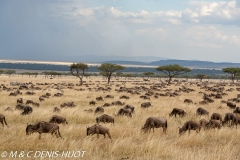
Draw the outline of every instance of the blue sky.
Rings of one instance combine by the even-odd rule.
[[[163,57],[173,59],[182,59],[186,60],[190,59],[220,62],[240,62],[240,4],[239,0],[227,0],[223,1],[215,0],[207,0],[205,1],[199,0],[125,0],[40,0],[0,0],[0,59],[42,60],[69,61],[81,61],[81,55],[93,55],[106,56],[110,55],[125,56],[152,56]]]

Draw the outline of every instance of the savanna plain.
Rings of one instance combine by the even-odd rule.
[[[84,82],[82,86],[79,85],[79,79],[71,76],[50,79],[43,76],[34,77],[22,76],[18,75],[6,76],[2,75],[0,78],[0,113],[5,115],[9,127],[0,128],[0,151],[64,151],[86,151],[83,157],[77,159],[96,160],[116,160],[125,159],[148,160],[172,159],[177,160],[235,160],[240,159],[240,128],[223,126],[221,129],[211,129],[207,130],[201,129],[200,134],[192,130],[189,135],[187,131],[180,136],[178,127],[182,127],[185,122],[189,120],[198,121],[203,118],[209,120],[212,113],[219,113],[224,117],[225,113],[234,111],[225,104],[220,101],[235,98],[240,92],[237,90],[239,83],[232,84],[227,80],[212,80],[206,81],[177,79],[171,85],[167,85],[163,79],[159,80],[153,78],[149,81],[145,81],[141,78],[121,78],[117,80],[114,77],[108,86],[105,78],[99,77],[84,78]],[[58,115],[66,118],[69,123],[65,125],[59,124],[61,134],[63,138],[57,138],[49,134],[43,134],[40,140],[37,133],[26,135],[26,128],[27,124],[33,124],[40,121],[49,121],[53,115]],[[125,104],[121,106],[117,105],[112,105],[108,107],[104,107],[104,113],[114,117],[115,124],[103,123],[99,123],[103,126],[108,127],[112,138],[104,138],[101,134],[98,139],[96,134],[91,136],[86,136],[86,127],[96,124],[96,118],[103,114],[93,114],[96,107],[119,100]],[[163,133],[162,127],[155,129],[154,132],[145,133],[140,130],[149,116],[166,118],[168,122],[167,134]],[[206,89],[209,87],[224,87],[224,94],[221,99],[214,99],[214,102],[203,105],[198,103],[203,100],[203,93],[210,94],[215,92]],[[20,115],[21,111],[15,109],[18,98],[23,98],[24,103],[28,100],[32,100],[39,103],[40,107],[32,106],[33,112],[28,115]],[[126,116],[115,116],[120,108],[128,104],[135,107],[135,112],[131,118]],[[10,93],[19,89],[19,86],[11,86],[9,82],[15,82],[26,83],[29,89],[20,89],[21,95],[13,96],[9,96]],[[168,117],[173,108],[179,108],[184,109],[187,113],[186,117]],[[200,117],[195,115],[197,107],[202,107],[209,111],[209,116],[204,116]],[[59,107],[66,102],[74,102],[75,107]],[[47,93],[51,93],[51,96],[40,102],[39,97]],[[148,108],[141,108],[141,104],[145,102],[150,102],[152,106]],[[152,92],[148,99],[139,98],[149,92]],[[178,88],[187,88],[192,90],[188,92],[183,92]],[[54,106],[61,109],[60,113],[53,112]],[[189,104],[183,102],[186,99],[190,99],[194,102]],[[62,97],[53,97],[57,93],[63,93]],[[95,100],[98,96],[103,96],[103,101]],[[33,91],[35,95],[30,95],[24,94],[29,91]],[[167,96],[163,96],[153,97],[157,94],[167,94]],[[96,101],[96,105],[90,105],[89,101]],[[75,158],[59,157],[57,159],[74,159]],[[129,97],[129,99],[119,99],[124,95]],[[14,111],[4,111],[8,106]],[[104,98],[108,95],[111,95],[115,98]],[[93,109],[93,112],[87,112],[83,110]],[[2,86],[5,86],[11,90],[4,90]],[[131,88],[135,91],[131,93],[127,91]],[[41,159],[56,159],[47,157]],[[34,87],[39,87],[39,90],[35,90]],[[30,159],[26,157],[20,159]],[[119,92],[121,87],[123,91]],[[5,157],[5,159],[14,159]],[[221,86],[218,84],[225,84]]]

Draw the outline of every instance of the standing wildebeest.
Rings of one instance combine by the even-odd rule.
[[[0,114],[0,123],[2,123],[2,127],[4,128],[4,122],[6,126],[9,127],[7,123],[4,115],[2,114]]]
[[[114,123],[114,118],[113,117],[106,114],[105,114],[101,115],[101,116],[96,118],[96,123],[102,122],[105,123],[105,122],[110,123]]]
[[[233,124],[234,126],[235,124],[237,129],[237,125],[240,124],[240,117],[236,116],[235,116],[233,120]]]
[[[197,108],[196,113],[196,115],[200,115],[198,116],[205,115],[209,115],[209,112],[203,108],[202,107],[198,107],[200,108]]]
[[[120,116],[125,115],[131,117],[132,117],[132,110],[130,108],[126,109],[125,108],[121,108],[121,110],[120,108],[117,114],[117,116]]]
[[[146,102],[141,104],[141,108],[147,108],[151,106],[151,103],[150,102]]]
[[[185,98],[184,103],[188,103],[189,104],[194,102],[190,99],[186,99]]]
[[[154,128],[158,128],[162,127],[163,128],[163,132],[166,133],[167,127],[167,119],[164,118],[151,117],[147,118],[147,119],[143,127],[142,128],[143,131],[145,132],[149,131],[150,132],[152,127],[153,131],[154,133]]]
[[[233,120],[235,116],[233,113],[226,113],[224,119],[222,123],[224,126],[225,124],[229,125],[229,122],[231,126],[233,122]]]
[[[221,121],[219,120],[212,119],[210,120],[209,121],[205,126],[204,129],[216,128],[220,129],[221,127]]]
[[[135,111],[134,110],[135,108],[133,107],[135,106],[127,105],[123,108],[127,109],[131,109],[131,112],[134,113]]]
[[[232,112],[236,114],[240,114],[240,107],[236,107],[236,109]]]
[[[41,134],[44,133],[51,133],[52,135],[55,134],[57,138],[60,137],[62,138],[60,133],[59,130],[59,126],[57,124],[45,122],[44,121],[40,121],[42,122],[39,122],[35,124],[31,125],[33,124],[27,125],[26,130],[26,135],[29,135],[35,132],[38,132],[39,134],[39,139],[41,139]]]
[[[201,125],[198,123],[194,121],[187,121],[187,123],[186,121],[181,129],[179,126],[179,134],[182,134],[188,130],[188,131],[190,135],[190,130],[196,130],[197,134],[201,129]]]
[[[211,117],[211,119],[216,120],[220,120],[222,123],[222,115],[221,115],[218,113],[213,113]]]
[[[27,99],[26,104],[32,104],[34,102],[32,100],[28,100]]]
[[[209,121],[205,119],[201,119],[199,122],[199,124],[202,126],[200,127],[205,127],[205,126]]]
[[[100,113],[104,113],[104,108],[100,107],[97,107],[95,110],[94,114],[95,112],[95,114]]]
[[[172,117],[174,114],[176,118],[176,115],[178,115],[182,117],[186,115],[186,112],[182,109],[177,108],[173,108],[172,112],[169,114],[169,117]]]
[[[106,137],[105,134],[107,134],[111,140],[111,134],[110,136],[109,129],[106,127],[102,126],[98,124],[96,124],[90,127],[87,127],[87,132],[86,130],[87,136],[95,134],[97,134],[97,138],[99,138],[99,134],[100,134],[104,135],[104,139]]]
[[[60,116],[54,115],[53,115],[50,120],[49,123],[53,123],[62,124],[60,123],[64,124],[68,124],[68,121],[67,123],[66,118]]]
[[[60,112],[62,110],[60,108],[56,107],[54,107],[53,112]]]
[[[21,98],[17,99],[17,104],[23,104],[23,100],[24,99]]]
[[[28,106],[25,106],[22,113],[20,114],[22,115],[26,115],[32,113],[33,110],[32,107]]]

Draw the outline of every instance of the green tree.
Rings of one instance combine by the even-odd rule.
[[[143,75],[146,76],[147,76],[147,78],[151,77],[152,75],[153,77],[155,73],[153,72],[144,72]]]
[[[201,82],[203,78],[206,78],[206,75],[204,74],[197,74],[196,76],[197,80],[198,78]]]
[[[85,70],[87,70],[89,68],[87,64],[83,63],[79,62],[81,63],[74,63],[70,66],[70,70],[72,75],[78,77],[80,80],[80,85],[84,84],[83,83],[83,79]]]
[[[5,71],[4,70],[0,70],[0,74],[3,74]]]
[[[155,69],[158,71],[160,71],[164,73],[168,76],[169,80],[168,78],[168,84],[170,84],[173,77],[177,76],[178,75],[183,74],[187,72],[189,72],[192,70],[186,67],[183,67],[176,64],[172,64],[174,65],[170,65],[160,66]]]
[[[234,84],[234,82],[236,75],[240,73],[240,68],[236,67],[237,68],[231,67],[227,67],[229,68],[223,68],[222,71],[229,74],[232,81]]]
[[[111,77],[113,73],[119,70],[123,70],[124,68],[123,66],[115,64],[107,63],[103,63],[102,65],[97,68],[97,69],[101,71],[101,72],[100,74],[107,77],[108,81],[108,85],[109,84]]]

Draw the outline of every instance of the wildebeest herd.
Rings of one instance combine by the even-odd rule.
[[[199,137],[195,135],[218,133],[227,130],[234,132],[238,131],[240,109],[238,105],[240,103],[239,99],[240,85],[217,81],[202,82],[194,80],[189,82],[180,80],[176,81],[169,85],[163,82],[150,80],[146,82],[141,80],[130,80],[126,82],[116,81],[112,82],[109,86],[103,82],[94,80],[85,82],[81,87],[77,81],[71,82],[56,82],[42,83],[36,82],[20,83],[12,87],[8,82],[0,82],[0,94],[9,100],[5,100],[1,99],[0,122],[2,123],[1,128],[7,126],[10,128],[4,128],[1,133],[7,132],[13,129],[17,120],[22,129],[21,133],[29,135],[35,132],[39,134],[39,139],[43,133],[48,133],[54,135],[53,139],[58,138],[77,140],[76,136],[71,136],[69,132],[76,132],[81,134],[81,138],[88,140],[93,139],[99,142],[94,136],[90,139],[91,135],[108,137],[103,143],[110,141],[116,141],[127,136],[138,134],[145,138],[137,138],[144,141],[147,136],[153,138],[157,136],[170,138],[175,137],[184,137],[185,132],[189,133],[191,137]],[[10,92],[19,93],[15,96],[10,96]],[[34,136],[23,136],[29,137],[28,142]],[[194,129],[194,134],[190,132]],[[81,118],[81,116],[87,119]]]
[[[182,127],[179,127],[179,135],[187,131],[194,130],[198,132],[203,128],[205,129],[216,128],[220,129],[223,126],[231,126],[240,124],[240,118],[236,115],[240,114],[240,110],[234,102],[239,103],[240,95],[237,95],[237,97],[232,99],[222,100],[221,103],[225,103],[231,109],[234,111],[226,113],[223,120],[221,113],[212,113],[210,120],[200,119],[199,122],[191,120],[185,122]],[[122,106],[126,103],[119,100],[122,99],[128,99],[132,96],[120,95],[118,101],[114,101],[111,103],[105,103],[104,105],[96,107],[94,113],[103,115],[96,118],[96,124],[91,127],[87,127],[87,135],[95,134],[103,134],[105,138],[105,132],[111,138],[108,128],[99,124],[100,122],[107,123],[116,123],[113,116],[126,116],[131,118],[135,112],[135,108],[139,108],[128,104],[118,110],[116,115],[111,116],[104,113],[104,108],[109,107],[112,105],[118,105]],[[141,103],[141,108],[146,109],[152,106],[150,99],[152,95],[156,98],[167,96],[173,97],[178,96],[180,92],[190,93],[190,92],[196,91],[183,85],[178,89],[171,93],[172,89],[166,89],[164,94],[157,92],[168,85],[167,84],[161,83],[152,84],[149,88],[144,85],[138,86],[134,88],[121,87],[118,89],[114,89],[119,93],[129,93],[138,95],[149,101]],[[42,121],[27,126],[26,130],[26,134],[29,134],[33,132],[38,132],[41,136],[41,133],[54,133],[57,137],[61,137],[58,124],[69,124],[64,117],[53,115],[49,121],[49,122]],[[198,92],[203,95],[203,100],[196,103],[195,101],[195,105],[200,105],[214,103],[214,99],[223,99],[221,98],[228,94],[224,92],[224,86],[227,86],[227,83],[215,83],[210,88],[210,83],[207,82],[203,83],[202,82],[189,84],[198,86],[206,91],[210,91],[213,92],[209,94],[202,92]],[[18,82],[18,88],[9,86],[9,87],[4,84],[1,84],[1,90],[9,92],[13,90],[15,91],[10,93],[18,93],[20,97],[25,89],[27,95],[35,95],[36,90],[47,90],[40,87],[41,86],[58,86],[59,89],[59,84],[42,84],[38,83],[34,84],[30,82],[22,84]],[[39,102],[27,99],[25,103],[23,98],[17,98],[16,102],[15,110],[22,110],[21,116],[32,114],[33,110],[33,107],[40,107],[42,102],[51,97],[51,93],[47,92],[39,97]],[[162,127],[164,133],[167,133],[168,123],[166,117],[157,117],[151,116],[146,119],[145,123],[141,129],[142,131],[147,132],[153,129]],[[170,119],[172,116],[181,118],[190,115],[183,109],[175,107],[169,114]],[[62,108],[71,108],[76,106],[73,101],[69,102],[65,102],[56,107],[52,108],[54,112],[60,112]],[[209,116],[209,111],[208,111],[202,107],[198,107],[194,115],[198,117],[205,116]],[[4,115],[0,113],[0,120],[3,128],[4,124],[8,126]],[[110,94],[111,88],[108,86],[107,88],[99,87],[94,89],[97,91],[108,91]],[[186,98],[183,102],[184,104],[189,105],[194,103],[192,99]],[[102,95],[95,98],[98,101],[105,101]],[[72,86],[67,88],[73,89],[74,84],[60,84],[63,86]],[[97,105],[96,101],[93,100],[89,101],[89,105]],[[109,94],[104,98],[113,99],[114,95]],[[174,85],[181,85],[180,80]],[[6,110],[7,111],[13,110],[9,106]],[[93,112],[92,108],[84,111]],[[61,90],[61,96],[64,95],[62,88]],[[226,90],[231,92],[231,89]],[[13,94],[9,94],[11,97]],[[142,96],[141,94],[145,92]],[[82,92],[84,89],[81,89]],[[28,94],[33,93],[35,94]]]

